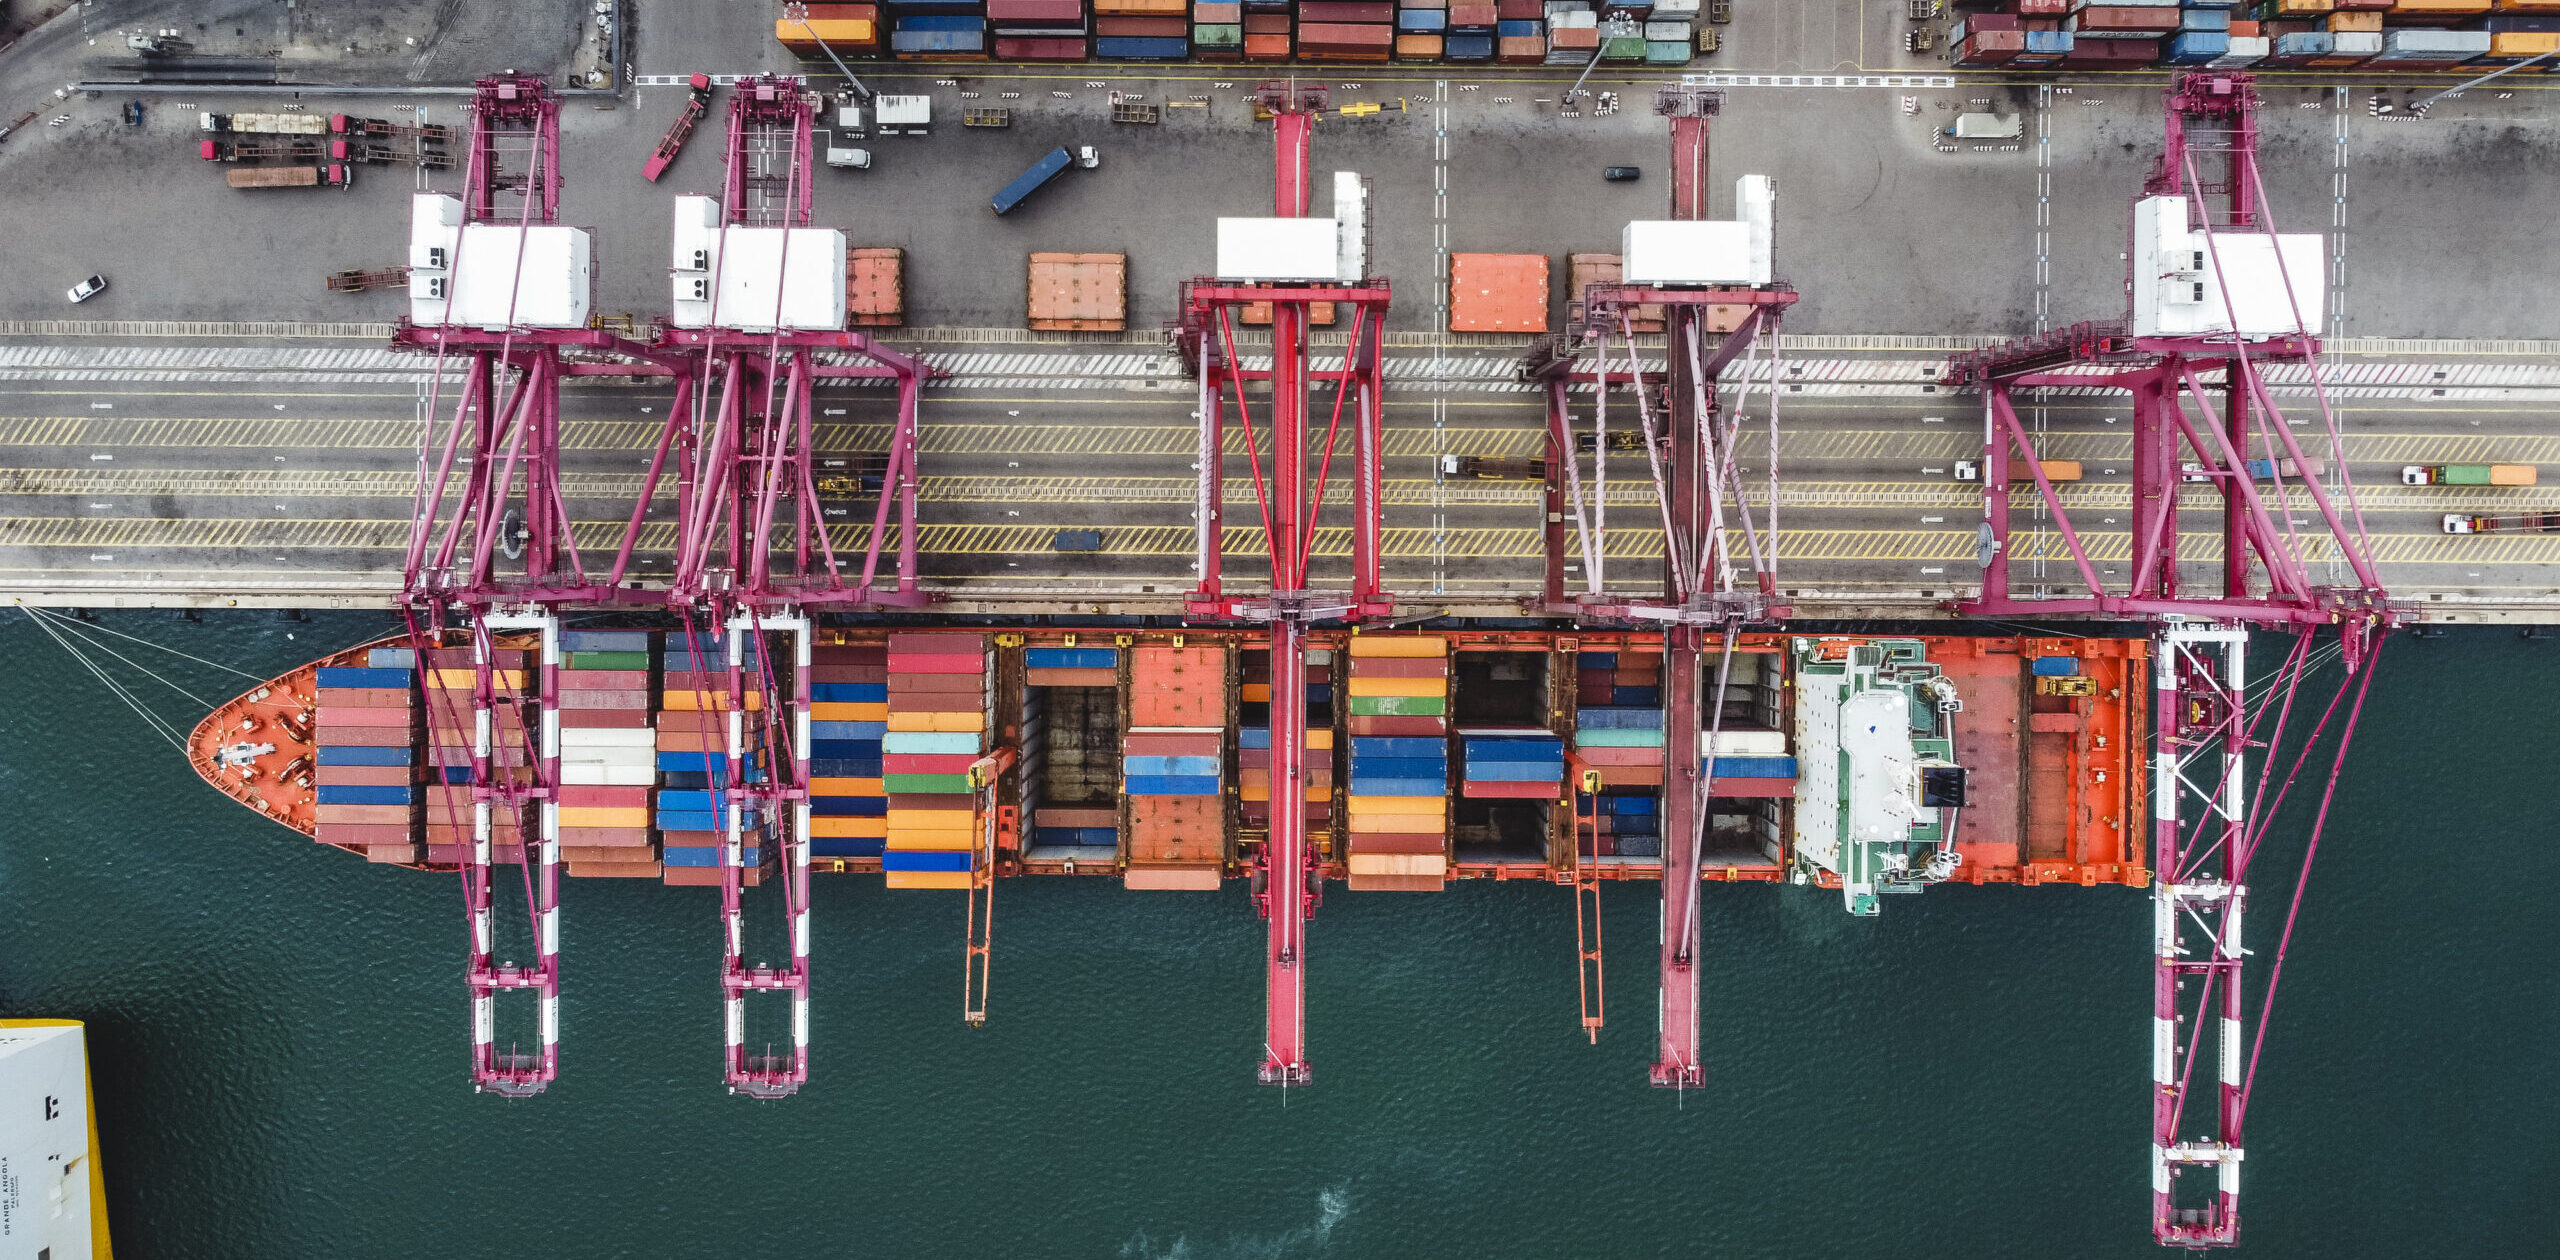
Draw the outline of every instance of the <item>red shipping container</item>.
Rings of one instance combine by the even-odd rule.
[[[1315,51],[1338,52],[1374,52],[1382,56],[1392,44],[1393,28],[1389,25],[1383,25],[1301,22],[1298,29],[1298,40],[1301,52]]]
[[[564,729],[646,729],[652,725],[652,715],[644,709],[601,710],[595,709],[570,709],[562,711],[562,725]]]
[[[1124,754],[1130,756],[1217,756],[1223,753],[1224,731],[1214,730],[1182,733],[1134,730],[1124,738]]]
[[[613,808],[645,807],[649,802],[650,788],[643,786],[571,785],[560,785],[555,790],[559,805],[569,808],[583,808],[590,807]]]
[[[651,680],[646,670],[586,670],[564,669],[557,673],[559,688],[564,691],[623,690],[643,690],[651,686]]]
[[[903,695],[972,696],[982,694],[985,687],[984,675],[974,673],[893,673],[886,685],[893,704]]]
[[[1083,0],[986,0],[985,13],[989,25],[1075,25],[1081,23],[1084,13]]]
[[[1244,57],[1250,61],[1286,61],[1292,56],[1292,40],[1287,31],[1288,18],[1279,15],[1280,30],[1274,33],[1246,34],[1244,42]]]
[[[625,863],[581,863],[566,866],[567,874],[573,877],[588,878],[659,878],[661,865],[655,861]]]
[[[408,727],[411,721],[411,712],[405,708],[369,707],[323,707],[318,710],[317,719],[323,731],[356,727]]]
[[[342,844],[393,844],[410,842],[413,833],[407,824],[322,823],[316,826],[316,839],[323,843]]]
[[[1795,796],[1796,780],[1780,778],[1720,778],[1714,780],[1709,790],[1714,797],[1744,799],[1791,799]]]
[[[1511,782],[1472,780],[1462,783],[1460,796],[1473,799],[1560,799],[1560,782]]]
[[[363,851],[368,862],[384,864],[408,864],[420,861],[423,850],[415,844],[373,845],[365,847]]]
[[[888,674],[886,664],[813,663],[806,672],[808,680],[815,683],[838,684],[879,684],[887,682]]]
[[[676,732],[702,732],[706,733],[725,732],[728,722],[728,713],[716,711],[669,710],[656,715],[656,727],[661,733]]]
[[[1355,715],[1348,718],[1348,732],[1355,736],[1422,736],[1445,735],[1447,731],[1445,720],[1437,717],[1421,716],[1385,716]]]
[[[1036,825],[1047,827],[1117,827],[1119,823],[1118,809],[1114,808],[1065,808],[1043,805],[1035,811]]]
[[[1191,18],[1193,22],[1205,25],[1235,25],[1242,19],[1242,4],[1233,0],[1218,2],[1203,0],[1192,6]]]
[[[1498,0],[1497,7],[1499,19],[1505,21],[1527,20],[1532,21],[1544,20],[1543,0]]]
[[[612,827],[562,827],[559,832],[560,842],[565,845],[630,847],[649,845],[651,832],[646,828]]]
[[[651,705],[652,693],[645,689],[629,690],[601,690],[563,691],[560,696],[560,708],[564,710],[612,710],[645,709]]]
[[[1292,28],[1292,21],[1289,15],[1284,13],[1248,13],[1243,16],[1242,24],[1248,37],[1255,35],[1289,35]]]
[[[869,644],[817,644],[812,646],[811,655],[813,665],[859,665],[884,666],[887,658],[886,644],[873,643]]]
[[[1118,675],[1116,669],[1094,668],[1087,669],[1065,668],[1034,668],[1026,670],[1025,683],[1030,686],[1063,687],[1117,687]]]
[[[927,774],[963,774],[979,759],[977,754],[933,754],[887,753],[883,755],[882,775]]]
[[[889,635],[887,641],[888,659],[894,666],[896,655],[903,654],[951,655],[956,654],[982,654],[987,648],[986,636],[974,634],[920,632],[897,632]]]
[[[1542,62],[1546,51],[1546,40],[1541,36],[1529,36],[1519,37],[1505,36],[1498,39],[1498,61],[1511,64],[1537,64]]]
[[[416,698],[414,693],[404,688],[321,688],[315,694],[322,709],[334,707],[363,708],[403,708],[412,706]]]
[[[1392,23],[1395,19],[1395,4],[1381,0],[1303,0],[1298,6],[1300,23],[1326,24],[1331,23]]]
[[[806,16],[811,21],[828,20],[877,21],[878,5],[870,3],[808,3]]]
[[[1576,754],[1586,763],[1593,766],[1625,766],[1662,765],[1665,755],[1664,749],[1657,747],[1587,747],[1575,749]]]
[[[1175,38],[1188,37],[1189,23],[1184,17],[1117,17],[1104,16],[1095,18],[1094,33],[1102,37],[1130,37]]]
[[[1447,24],[1451,30],[1493,28],[1498,22],[1496,5],[1478,0],[1458,0],[1449,5]]]
[[[1446,853],[1447,839],[1438,833],[1394,833],[1352,832],[1348,852],[1359,854],[1406,854],[1417,855]]]
[[[409,726],[404,724],[397,726],[375,727],[322,727],[317,736],[319,746],[396,747],[406,746],[411,743]]]
[[[1450,664],[1444,657],[1367,657],[1353,659],[1351,678],[1447,678]]]
[[[459,865],[468,859],[472,846],[465,844],[431,844],[424,846],[426,850],[425,861],[446,865]],[[491,865],[522,865],[525,859],[524,846],[519,845],[491,845]]]
[[[936,674],[974,676],[983,676],[987,663],[983,654],[975,653],[930,654],[926,653],[893,653],[888,667],[893,682],[900,676],[910,674]]]
[[[412,807],[407,805],[365,805],[319,804],[314,807],[317,823],[344,823],[393,825],[406,826],[411,817]]]

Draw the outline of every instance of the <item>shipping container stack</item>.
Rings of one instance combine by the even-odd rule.
[[[1034,849],[1068,848],[1095,851],[1073,855],[1082,861],[1117,852],[1121,814],[1115,802],[1124,752],[1116,741],[1121,652],[1113,647],[1057,646],[1026,648],[1021,777],[1027,799],[1037,800],[1029,819]],[[1074,700],[1051,701],[1051,689],[1072,688],[1082,694]],[[1093,697],[1108,699],[1107,712]]]
[[[888,801],[883,771],[888,707],[888,650],[884,644],[813,643],[807,682],[811,703],[809,778],[812,806],[810,850],[813,859],[879,858],[885,849]]]
[[[879,18],[880,6],[875,3],[806,3],[804,16],[796,17],[786,11],[776,16],[776,38],[795,54],[823,60],[825,53],[820,47],[821,42],[841,57],[877,57],[882,49]]]
[[[1623,6],[1611,5],[1599,21],[1600,60],[1605,63],[1620,64],[1639,64],[1645,61],[1648,51],[1641,18],[1628,12]]]
[[[1266,828],[1269,820],[1270,768],[1269,702],[1272,698],[1268,649],[1245,649],[1241,654],[1241,730],[1239,736],[1239,813],[1244,826]],[[1333,818],[1334,650],[1313,647],[1306,650],[1306,691],[1305,792],[1307,825],[1311,836],[1329,831]]]
[[[2154,65],[2216,69],[2343,69],[2438,72],[2511,64],[2560,48],[2560,0],[2177,0],[2116,0],[2102,4],[2074,0],[2000,0],[1972,5],[1948,30],[1951,58],[1957,66],[2074,69],[2139,68]]]
[[[668,635],[661,665],[660,710],[655,721],[659,787],[652,805],[653,822],[661,834],[663,871],[668,883],[717,884],[733,785],[763,782],[766,771],[763,718],[766,702],[754,636],[744,637],[744,679],[739,764],[734,776],[728,761],[730,697],[726,635],[699,631],[689,644],[682,633]],[[772,847],[762,843],[769,822],[756,811],[747,811],[741,822],[745,879],[750,885],[760,882]]]
[[[1651,823],[1665,774],[1665,733],[1660,654],[1616,651],[1585,651],[1577,659],[1576,753],[1600,776],[1602,790],[1596,802],[1584,795],[1577,801],[1582,808],[1597,808],[1600,825],[1600,855],[1657,859],[1660,855],[1658,832]],[[1631,826],[1622,824],[1631,819],[1646,820]]]
[[[1544,64],[1579,67],[1586,66],[1600,50],[1598,15],[1585,0],[1547,0],[1543,7],[1547,31],[1547,49]]]
[[[1238,0],[1197,0],[1191,7],[1190,39],[1195,60],[1210,63],[1233,63],[1243,60],[1245,34],[1243,4]]]
[[[894,23],[890,36],[890,51],[896,59],[939,62],[986,61],[989,53],[987,12],[983,0],[885,0]]]
[[[317,712],[313,728],[316,840],[352,847],[373,861],[410,862],[420,860],[418,822],[417,718],[412,654],[408,648],[371,648],[363,666],[322,668],[317,671]]]
[[[1298,6],[1297,55],[1300,60],[1322,62],[1386,62],[1392,57],[1398,28],[1397,11],[1382,0],[1304,0]],[[1405,0],[1412,7],[1405,11],[1444,11],[1450,0]]]
[[[1558,799],[1564,776],[1564,748],[1562,738],[1546,730],[1530,728],[1467,728],[1459,731],[1463,754],[1460,796],[1472,799],[1522,799],[1548,801]]]
[[[476,683],[473,648],[429,648],[423,674],[421,699],[425,712],[430,779],[425,802],[424,840],[430,855],[442,852],[451,861],[461,861],[462,848],[474,842],[474,803],[470,781],[476,725],[473,706]],[[531,783],[531,749],[524,719],[526,700],[532,692],[527,650],[499,648],[490,651],[494,695],[488,763],[491,782]],[[514,809],[497,805],[492,812],[492,862],[519,863],[523,860],[524,820]]]
[[[564,630],[559,637],[563,656],[558,678],[560,771],[558,789],[560,858],[571,876],[659,877],[662,869],[652,839],[652,790],[655,784],[655,740],[651,712],[651,633],[644,631]]]
[[[986,15],[993,32],[994,56],[1006,61],[1081,61],[1087,58],[1089,29],[1083,0],[986,0]]]
[[[1449,771],[1448,756],[1449,669],[1446,641],[1435,637],[1357,635],[1350,640],[1347,706],[1351,739],[1347,866],[1353,890],[1422,891],[1443,888],[1447,872]]]
[[[1393,51],[1395,59],[1402,61],[1438,61],[1444,58],[1448,31],[1448,0],[1400,0],[1401,7],[1394,9],[1396,35]],[[1384,4],[1324,6],[1330,8],[1355,9],[1384,8]]]
[[[1189,58],[1189,0],[1093,0],[1093,57],[1099,61],[1179,62]]]
[[[1215,890],[1223,878],[1227,856],[1228,822],[1223,774],[1225,735],[1236,710],[1230,699],[1229,655],[1226,648],[1143,645],[1131,649],[1128,728],[1123,741],[1123,789],[1127,816],[1126,885],[1132,889]]]
[[[1450,331],[1468,332],[1544,333],[1549,327],[1550,259],[1543,255],[1458,253],[1450,255]]]
[[[896,327],[903,324],[903,250],[892,247],[849,249],[847,255],[847,321],[849,327]]]
[[[1543,64],[1547,54],[1546,25],[1542,0],[1500,0],[1497,4],[1497,60],[1503,64],[1526,65]]]
[[[987,751],[990,662],[988,638],[977,634],[903,632],[890,634],[887,645],[888,705],[883,743],[883,784],[888,800],[883,866],[888,888],[968,889],[978,849],[976,794],[969,785],[968,768]]]
[[[1294,56],[1295,5],[1292,0],[1242,0],[1243,60],[1250,62],[1286,62]]]

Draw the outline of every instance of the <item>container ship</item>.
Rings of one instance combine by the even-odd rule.
[[[770,876],[789,844],[804,839],[812,872],[883,877],[890,888],[961,889],[986,876],[1061,875],[1119,879],[1134,891],[1213,890],[1248,873],[1271,812],[1269,639],[1258,632],[971,629],[695,633],[640,628],[490,634],[481,647],[362,643],[261,684],[205,717],[189,741],[195,768],[215,788],[291,831],[372,862],[418,870],[457,871],[485,826],[495,865],[521,864],[528,835],[556,844],[565,875],[716,885],[734,805],[745,884]],[[1703,763],[1687,776],[1668,773],[1661,635],[1539,631],[1347,632],[1309,634],[1305,806],[1320,877],[1356,891],[1437,891],[1452,879],[1660,879],[1665,786],[1706,790],[1706,881],[1788,880],[1842,890],[1854,912],[1937,882],[2143,885],[2149,641],[2137,638],[1744,634],[1702,668]]]

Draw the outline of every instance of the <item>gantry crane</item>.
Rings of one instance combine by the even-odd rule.
[[[1367,275],[1368,188],[1355,172],[1336,173],[1332,219],[1312,219],[1311,130],[1327,99],[1321,89],[1267,82],[1256,99],[1273,120],[1276,146],[1273,217],[1220,220],[1217,274],[1185,282],[1174,340],[1199,387],[1198,479],[1195,508],[1197,586],[1187,604],[1192,619],[1268,623],[1271,648],[1271,806],[1268,830],[1255,870],[1257,910],[1268,922],[1266,1044],[1258,1079],[1287,1087],[1310,1081],[1305,1042],[1306,922],[1321,892],[1305,827],[1306,630],[1313,622],[1384,617],[1390,606],[1381,582],[1380,485],[1384,323],[1390,292],[1386,280]],[[1254,480],[1271,580],[1265,594],[1232,594],[1223,577],[1223,455],[1228,434],[1240,434]],[[1350,589],[1317,592],[1307,584],[1321,507],[1346,420],[1351,431]],[[1330,302],[1349,331],[1342,360],[1322,373],[1309,363],[1311,306]],[[1267,302],[1272,313],[1269,367],[1248,366],[1235,331],[1245,305]],[[1329,384],[1333,395],[1314,478],[1309,479],[1310,389]],[[1268,442],[1257,440],[1248,392],[1252,384],[1264,387]]]
[[[558,103],[539,76],[509,75],[479,80],[469,110],[468,153],[462,197],[420,192],[412,201],[410,315],[395,328],[393,347],[437,356],[427,413],[436,426],[422,451],[403,575],[403,603],[423,685],[447,680],[436,654],[456,635],[469,649],[471,713],[446,712],[435,727],[472,731],[472,749],[435,750],[438,776],[467,754],[472,838],[460,867],[468,924],[474,1083],[483,1090],[513,1097],[539,1093],[557,1073],[559,736],[557,720],[504,721],[519,706],[500,690],[493,635],[518,635],[536,642],[535,703],[548,714],[558,703],[558,605],[652,598],[624,590],[628,548],[607,573],[590,576],[579,553],[559,473],[559,385],[570,372],[664,375],[678,364],[651,348],[587,327],[590,248],[585,230],[559,225]],[[511,818],[527,838],[523,863],[533,964],[498,963],[492,877],[493,835]],[[538,1051],[529,1055],[495,1048],[495,999],[511,991],[531,992],[538,1001]],[[448,404],[442,392],[452,366],[459,366],[460,394]],[[510,728],[523,731],[521,750],[495,746]],[[522,828],[527,810],[538,813],[538,832]],[[506,765],[518,750],[531,763],[519,770]],[[430,703],[451,689],[427,685]]]
[[[2343,711],[2335,754],[2311,821],[2302,874],[2306,879],[2367,688],[2381,635],[2400,620],[2378,576],[2318,363],[2326,267],[2321,236],[2277,233],[2257,164],[2255,84],[2249,75],[2182,73],[2167,91],[2166,151],[2134,206],[2129,315],[1995,346],[1951,361],[1943,381],[1981,392],[1984,420],[1982,592],[1954,609],[1987,618],[2083,617],[2154,622],[2154,760],[2153,1231],[2160,1244],[2193,1247],[2236,1244],[2244,1111],[2304,884],[2300,878],[2255,1012],[2244,999],[2242,925],[2252,862],[2311,751]],[[2111,584],[2039,461],[2038,436],[2020,421],[2014,395],[2053,387],[2119,389],[2132,394],[2132,482],[2124,581]],[[2037,531],[2024,542],[2029,556],[2068,561],[2080,586],[2030,595],[2012,591],[2011,559],[2022,550],[2008,488],[2011,456],[2024,460],[2060,545]],[[2279,410],[2266,380],[2267,363],[2302,363],[2308,374],[2334,483],[2307,476],[2288,486],[2286,470],[2318,468]],[[2307,734],[2289,728],[2305,678],[2334,655],[2346,672]],[[2296,642],[2273,680],[2249,675],[2250,629],[2290,630]],[[2215,1030],[2214,1097],[2188,1112],[2208,1025]],[[2203,559],[2215,536],[2182,537],[2183,514],[2218,508],[2219,557]],[[2181,1186],[2182,1173],[2214,1169],[2209,1193]],[[2275,474],[2264,488],[2249,475],[2253,457]],[[2325,626],[2340,630],[2334,646],[2314,649]],[[2299,747],[2280,780],[2275,773],[2287,747]],[[2189,564],[2220,576],[2191,582]]]
[[[1721,107],[1721,93],[1682,86],[1660,90],[1655,107],[1670,129],[1670,218],[1629,227],[1620,283],[1591,286],[1571,329],[1534,349],[1521,371],[1547,398],[1545,582],[1536,610],[1585,622],[1659,624],[1665,633],[1665,778],[1660,1024],[1653,1083],[1677,1089],[1704,1083],[1698,1052],[1698,907],[1713,759],[1735,640],[1745,625],[1782,621],[1788,613],[1776,588],[1779,322],[1797,294],[1774,273],[1774,186],[1765,176],[1744,176],[1737,185],[1737,222],[1707,220],[1708,128]],[[1614,591],[1607,585],[1609,402],[1618,390],[1631,399],[1656,506],[1636,528],[1661,531],[1664,553],[1658,595]],[[1753,389],[1766,391],[1766,504],[1755,520],[1740,471]],[[1638,310],[1660,307],[1664,336],[1663,369],[1650,373],[1635,341]],[[1572,408],[1579,390],[1592,392],[1590,469],[1584,472]],[[1700,723],[1705,657],[1711,640],[1720,646],[1713,696]],[[1597,914],[1585,914],[1579,951],[1597,974]],[[1748,355],[1731,405],[1720,395],[1725,370]],[[1578,557],[1584,590],[1570,593],[1565,574]],[[1598,884],[1586,872],[1577,881],[1594,901]],[[1568,520],[1579,552],[1568,550]]]

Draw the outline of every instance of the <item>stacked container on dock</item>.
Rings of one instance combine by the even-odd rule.
[[[1542,333],[1548,330],[1550,260],[1544,255],[1458,253],[1451,255],[1449,330],[1467,332]]]
[[[1294,44],[1293,5],[1290,0],[1244,0],[1242,22],[1244,35],[1243,59],[1248,62],[1288,61],[1293,56]]]
[[[989,656],[987,636],[974,634],[901,632],[890,634],[887,645],[887,724],[882,746],[887,825],[883,864],[888,888],[969,888],[978,851],[976,793],[969,783],[969,768],[987,749]]]
[[[807,3],[804,21],[785,14],[776,18],[776,38],[793,53],[823,59],[820,42],[840,56],[876,57],[882,49],[879,18],[880,5],[872,3]]]
[[[892,247],[850,249],[847,255],[847,321],[849,327],[894,327],[903,325],[903,250]]]
[[[1191,7],[1191,39],[1194,59],[1204,62],[1224,63],[1241,61],[1243,54],[1243,6],[1240,0],[1197,0]]]
[[[470,784],[477,725],[473,704],[477,678],[472,648],[428,649],[422,685],[431,781],[427,791],[424,838],[430,854],[441,850],[459,861],[459,847],[475,843],[475,804]],[[490,781],[530,782],[531,748],[523,713],[529,693],[528,651],[511,648],[492,648],[490,654],[494,701],[490,714],[490,748],[487,759]],[[492,805],[492,862],[521,862],[525,838],[524,821],[513,809]]]
[[[1081,61],[1087,56],[1089,27],[1083,0],[986,0],[986,15],[993,34],[994,56],[1011,61]]]
[[[661,833],[663,870],[669,883],[716,883],[735,785],[762,782],[766,774],[763,717],[766,704],[760,646],[755,636],[742,636],[742,676],[738,765],[730,765],[729,718],[734,703],[729,690],[727,637],[717,631],[669,637],[664,655],[656,743],[661,786],[653,806],[655,825]],[[750,809],[741,816],[742,857],[748,884],[760,882],[767,848],[761,842],[768,821]]]
[[[1123,745],[1124,792],[1127,814],[1126,882],[1131,889],[1215,890],[1223,877],[1228,854],[1228,811],[1223,793],[1224,733],[1232,723],[1230,654],[1227,647],[1139,645],[1131,650],[1129,726]]]
[[[1306,0],[1298,6],[1297,56],[1306,61],[1385,62],[1392,56],[1398,25],[1395,11],[1381,0]],[[1449,0],[1406,0],[1407,4],[1423,10],[1443,10]]]
[[[358,848],[370,861],[409,862],[420,860],[417,825],[419,809],[413,655],[409,649],[381,648],[369,650],[365,667],[321,667],[316,676],[317,711],[313,730],[316,840]]]
[[[809,777],[812,806],[810,853],[816,859],[878,858],[883,854],[887,833],[887,796],[883,766],[888,710],[888,651],[883,644],[814,643],[806,684],[811,702]]]
[[[1125,331],[1126,256],[1121,254],[1086,253],[1031,253],[1028,268],[1028,325],[1034,330],[1061,331]]]
[[[655,783],[655,736],[651,726],[651,635],[645,631],[564,630],[559,637],[564,659],[558,675],[560,856],[570,875],[656,877],[661,872],[651,833],[652,788]]]
[[[1547,52],[1546,28],[1542,0],[1497,0],[1497,60],[1505,64],[1541,65]]]
[[[1543,6],[1547,32],[1545,64],[1581,67],[1590,63],[1599,51],[1598,16],[1584,0],[1549,0]]]
[[[890,35],[890,50],[897,59],[931,61],[983,61],[989,54],[985,5],[978,0],[886,0],[895,25]]]
[[[1094,30],[1093,56],[1098,60],[1167,62],[1185,60],[1189,55],[1189,0],[1093,0]]]
[[[1437,890],[1445,885],[1448,857],[1448,644],[1431,636],[1355,635],[1349,643],[1348,724],[1351,732],[1348,875],[1353,890]]]

